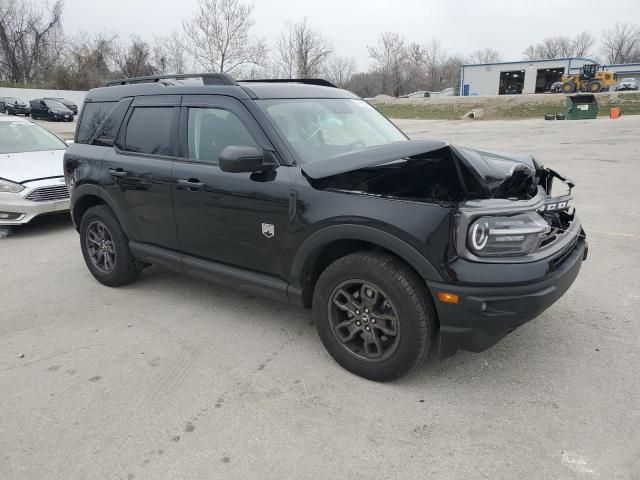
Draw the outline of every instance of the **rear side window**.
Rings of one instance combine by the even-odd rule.
[[[91,143],[94,145],[103,146],[112,146],[114,142],[119,129],[133,99],[129,97],[120,100],[100,127],[96,135]]]
[[[75,141],[76,143],[85,144],[92,138],[102,123],[109,115],[116,104],[116,102],[97,102],[95,103],[85,103],[80,120]]]
[[[125,139],[125,150],[133,152],[149,154],[169,156],[172,152],[171,145],[172,124],[174,119],[175,107],[136,107],[133,111],[129,119],[126,130]]]

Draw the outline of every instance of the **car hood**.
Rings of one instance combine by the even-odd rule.
[[[63,176],[63,158],[65,150],[60,150],[0,154],[0,178],[19,183],[23,183],[31,180]]]
[[[414,140],[394,143],[353,152],[325,160],[304,164],[301,168],[305,175],[316,180],[352,171],[381,165],[399,160],[414,161],[421,161],[421,156],[439,150],[443,150],[442,154],[458,160],[474,175],[484,190],[487,197],[506,197],[517,194],[518,190],[530,190],[536,179],[536,174],[543,167],[535,161],[531,155],[514,154],[459,147],[440,140]]]

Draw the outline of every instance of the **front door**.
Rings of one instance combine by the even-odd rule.
[[[181,110],[180,137],[181,152],[173,171],[174,184],[173,197],[180,249],[189,255],[282,278],[285,274],[282,257],[288,241],[289,167],[279,167],[267,173],[227,173],[220,170],[218,160],[221,151],[228,145],[254,146],[265,151],[272,151],[272,146],[248,110],[238,101],[230,97],[208,95],[204,96],[184,96]]]
[[[105,156],[102,174],[107,178],[107,185],[105,194],[110,196],[119,211],[124,228],[131,240],[173,249],[178,248],[176,228],[173,212],[171,193],[172,169],[177,149],[177,132],[180,97],[164,95],[155,97],[138,97],[132,103],[117,136],[114,148]]]

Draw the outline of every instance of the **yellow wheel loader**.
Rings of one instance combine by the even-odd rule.
[[[582,66],[580,73],[576,74],[562,75],[562,92],[568,94],[578,91],[593,93],[597,93],[602,91],[606,88],[615,84],[617,80],[614,72],[602,69],[600,71],[600,66],[596,64],[587,64]]]

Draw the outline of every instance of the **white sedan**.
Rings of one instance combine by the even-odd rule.
[[[26,224],[36,217],[43,214],[69,210],[69,192],[65,183],[63,173],[63,157],[67,144],[45,129],[26,119],[0,116],[0,226],[6,226]]]

